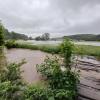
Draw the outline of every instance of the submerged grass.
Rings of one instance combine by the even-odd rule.
[[[59,45],[46,45],[48,44],[44,45],[34,45],[26,43],[19,43],[11,42],[7,42],[6,45],[8,48],[19,48],[28,49],[35,50],[39,50],[49,53],[55,54],[59,54],[60,53],[60,49]],[[75,54],[84,55],[95,56],[99,58],[100,58],[100,46],[96,46],[84,45],[75,45],[75,48],[74,52]]]

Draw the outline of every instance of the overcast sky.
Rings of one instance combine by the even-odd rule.
[[[27,34],[28,35],[37,36],[41,34],[46,32],[51,33],[51,36],[55,36],[57,37],[65,35],[75,34],[80,33],[84,34],[89,33],[95,34],[100,33],[100,0],[0,0],[0,19],[5,26],[7,28],[11,31],[13,31]]]

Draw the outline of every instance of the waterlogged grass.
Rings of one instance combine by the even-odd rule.
[[[6,46],[9,48],[19,48],[28,49],[35,50],[39,50],[50,53],[59,54],[60,52],[60,47],[57,45],[46,45],[48,44],[44,45],[35,45],[23,43],[19,44],[21,43],[6,43]],[[100,46],[96,46],[84,45],[75,45],[74,53],[77,54],[83,55],[96,56],[100,58]]]

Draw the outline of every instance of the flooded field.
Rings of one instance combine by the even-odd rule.
[[[24,41],[20,40],[17,42],[24,43],[22,42],[27,43],[38,45],[45,45],[43,44],[56,45],[62,43],[62,41],[52,41],[54,40],[50,41],[51,40],[44,42],[46,41],[40,41],[30,40]],[[92,41],[74,41],[75,44],[84,45],[89,45],[96,46],[100,46],[100,42]]]
[[[95,58],[91,57],[79,57],[78,62],[78,67],[76,68],[80,69],[81,73],[80,71],[80,83],[78,87],[79,94],[80,96],[80,100],[100,100],[100,61],[97,61]],[[6,54],[7,60],[9,62],[19,62],[23,59],[25,59],[27,63],[22,66],[21,69],[22,70],[24,71],[22,75],[23,79],[27,82],[30,83],[34,83],[39,82],[41,78],[39,74],[36,69],[36,64],[38,64],[42,63],[46,56],[46,55],[50,56],[52,55],[39,51],[35,51],[34,49],[34,51],[26,49],[12,49],[8,50]]]

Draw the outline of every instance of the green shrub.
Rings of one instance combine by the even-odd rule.
[[[16,40],[9,40],[5,42],[5,46],[8,48],[14,48],[18,47],[18,44],[14,41]]]
[[[53,93],[51,89],[41,87],[37,86],[33,86],[35,85],[31,86],[28,86],[26,89],[24,95],[25,93],[25,99],[27,100],[54,100],[54,99]],[[53,98],[53,99],[52,99],[52,98]]]
[[[55,99],[53,100],[75,100],[76,92],[75,95],[73,91],[67,91],[64,89],[57,89],[53,91],[54,93],[54,97]]]
[[[0,80],[1,82],[5,82],[7,79],[7,81],[11,81],[12,84],[18,84],[18,85],[22,83],[22,80],[21,75],[22,71],[20,71],[20,66],[24,64],[25,63],[24,59],[22,62],[17,64],[13,63],[7,65],[6,70],[2,71],[0,74]]]
[[[60,47],[62,55],[63,55],[64,59],[64,65],[66,66],[63,66],[64,68],[64,70],[62,70],[62,66],[60,65],[59,61],[60,62],[58,58],[57,57],[51,58],[47,57],[41,65],[37,65],[37,71],[41,73],[41,76],[42,74],[44,78],[48,83],[48,87],[53,91],[54,95],[54,100],[74,100],[75,96],[76,98],[77,92],[77,84],[79,80],[78,81],[79,76],[78,71],[72,71],[71,66],[72,61],[73,47],[74,47],[73,43],[69,40],[64,40]]]
[[[13,63],[7,65],[6,70],[2,70],[2,72],[0,74],[0,100],[24,100],[24,93],[23,95],[24,91],[25,85],[22,80],[21,75],[20,66],[24,64],[24,61],[22,61],[22,62],[17,64]]]
[[[22,86],[14,84],[13,85],[10,81],[7,81],[0,83],[0,100],[25,100],[24,97],[23,90]]]
[[[62,55],[63,55],[64,59],[64,61],[65,67],[71,69],[71,65],[72,61],[71,58],[72,60],[73,49],[74,51],[74,46],[73,42],[68,39],[65,39],[60,46]]]
[[[77,91],[78,76],[78,72],[74,72],[70,70],[66,69],[64,70],[66,71],[62,71],[61,68],[60,64],[59,63],[59,59],[58,61],[57,57],[49,59],[51,58],[47,57],[41,65],[37,65],[38,72],[39,72],[43,75],[44,79],[48,82],[48,87],[52,89],[52,91],[56,91],[54,93],[55,95],[54,96],[55,100],[64,100],[68,99],[66,100],[72,100],[69,98],[72,98],[76,96],[77,92],[76,89]],[[59,98],[61,98],[60,96],[56,97],[56,95],[59,95],[57,94],[62,95],[62,99]],[[68,94],[69,93],[71,94]]]
[[[4,44],[4,38],[3,27],[0,21],[0,46],[3,46]]]

